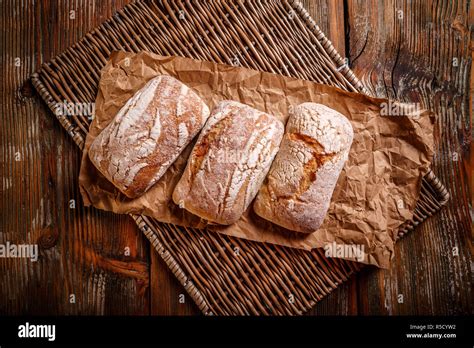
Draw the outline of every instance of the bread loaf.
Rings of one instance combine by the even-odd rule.
[[[353,138],[353,131],[349,120],[338,112],[323,105],[314,103],[304,103],[297,106],[293,115],[289,117],[284,136],[278,153],[266,179],[260,190],[254,203],[254,211],[260,216],[276,224],[297,232],[310,233],[316,231],[322,223],[329,207],[332,195],[340,173],[348,156]]]
[[[232,101],[222,101],[214,108],[193,149],[186,168],[173,193],[173,201],[181,207],[202,218],[212,223],[228,225],[237,221],[252,201],[259,189],[277,151],[284,132],[284,125],[275,117],[240,103]]]
[[[183,150],[200,130],[209,116],[209,109],[196,93],[175,78],[169,76],[161,75],[152,79],[123,106],[112,121],[97,137],[92,143],[89,150],[89,158],[101,173],[128,197],[134,198],[146,192],[152,185],[156,183]]]

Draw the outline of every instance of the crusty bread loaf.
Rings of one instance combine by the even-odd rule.
[[[279,151],[264,183],[260,189],[254,204],[254,211],[260,216],[276,224],[297,232],[310,233],[316,231],[322,223],[329,207],[332,195],[340,173],[348,156],[353,138],[353,132],[352,127],[348,119],[338,112],[323,105],[314,103],[304,103],[297,106],[293,115],[289,117],[284,136]]]
[[[130,99],[121,109],[110,124],[100,133],[90,146],[89,157],[92,162],[103,175],[128,197],[134,198],[146,192],[152,185],[156,183],[183,150],[200,130],[209,116],[209,109],[199,96],[183,83],[170,76],[161,75],[152,79]]]
[[[281,141],[284,130],[283,124],[275,117],[235,101],[222,101],[213,110],[194,147],[186,168],[173,193],[173,201],[181,207],[202,218],[212,223],[228,225],[237,221],[255,197],[269,169]]]

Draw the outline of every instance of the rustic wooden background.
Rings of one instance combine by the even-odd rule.
[[[0,259],[0,314],[199,314],[198,310],[129,217],[83,207],[77,187],[80,153],[33,89],[27,78],[40,66],[71,45],[126,4],[128,0],[67,0],[60,1],[0,0],[1,53],[1,109],[0,132],[1,158],[0,243],[39,243],[43,257],[36,264],[20,259]],[[349,59],[350,66],[374,95],[418,102],[436,112],[440,128],[433,167],[435,172],[447,186],[452,198],[448,206],[398,243],[395,262],[390,270],[366,269],[344,284],[314,307],[310,314],[447,314],[472,313],[472,237],[470,204],[472,200],[470,156],[472,97],[473,20],[474,12],[471,1],[400,1],[306,0],[304,5],[341,54]],[[124,256],[125,247],[130,247],[131,256]],[[75,294],[75,303],[71,303],[70,294]],[[71,200],[76,200],[75,208],[71,208]]]

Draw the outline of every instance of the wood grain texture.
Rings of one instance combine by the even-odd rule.
[[[345,50],[346,47],[345,38],[344,0],[303,0],[300,1],[302,5],[329,39],[340,55],[344,57],[346,53]]]
[[[129,0],[96,0],[31,1],[0,0],[1,90],[0,151],[1,155],[0,242],[39,243],[41,259],[36,263],[18,259],[0,259],[0,314],[143,314],[188,315],[201,313],[196,307],[130,218],[83,207],[77,187],[77,176],[80,160],[79,151],[26,81],[30,74],[125,5]],[[472,42],[473,9],[469,1],[386,1],[304,0],[303,4],[343,57],[347,54],[351,66],[372,94],[423,103],[437,114],[440,131],[434,168],[453,196],[447,207],[397,244],[396,261],[392,269],[384,271],[367,268],[320,301],[309,314],[447,314],[472,313],[471,242],[469,207],[469,167],[472,94]],[[76,304],[69,303],[70,293],[76,294]],[[71,198],[77,203],[75,209],[68,208]],[[130,247],[130,256],[124,256],[125,247]],[[459,256],[453,256],[453,248],[458,248]],[[403,303],[399,303],[399,295],[403,295]],[[457,66],[452,63],[458,57]]]
[[[151,255],[151,281],[150,286],[151,296],[151,315],[201,315],[201,312],[175,277],[170,272],[166,264],[156,252],[152,252]]]
[[[40,65],[73,44],[95,26],[112,14],[112,10],[123,6],[126,2],[116,1],[91,2],[87,1],[52,2],[14,1],[0,1],[2,88],[0,139],[1,143],[1,172],[2,184],[0,214],[0,242],[39,244],[41,257],[36,263],[21,259],[0,259],[0,313],[21,314],[149,314],[149,287],[150,277],[149,258],[149,245],[130,218],[83,207],[77,185],[80,154],[76,147],[33,91],[27,80]],[[75,294],[75,303],[71,303],[70,294]],[[126,246],[130,251],[130,256],[125,255]]]
[[[447,187],[451,197],[448,206],[422,224],[416,231],[403,238],[397,245],[395,259],[391,270],[366,272],[358,276],[359,314],[451,314],[472,313],[471,245],[472,241],[471,221],[469,210],[468,180],[465,163],[469,160],[471,130],[470,75],[472,64],[472,10],[470,2],[461,1],[385,1],[382,7],[378,1],[348,1],[346,18],[349,30],[349,57],[351,67],[370,92],[376,96],[394,98],[409,102],[417,102],[433,111],[438,117],[439,134],[436,138],[436,154],[433,166],[435,173]]]

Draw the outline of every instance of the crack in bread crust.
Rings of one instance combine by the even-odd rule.
[[[231,210],[234,205],[238,194],[231,194],[232,184],[236,175],[241,175],[245,174],[242,171],[246,163],[239,162],[232,172],[230,179],[230,184],[227,186],[223,201],[218,208],[218,214],[220,215],[224,214],[225,210]],[[258,134],[262,136],[258,137],[249,137],[244,147],[245,148],[251,147],[249,153],[253,153],[256,149],[259,143],[259,141],[265,137],[264,133],[265,129],[259,131]],[[253,171],[247,175],[241,187],[245,187],[244,192],[244,206],[246,202],[245,202],[247,194],[248,184],[248,180],[253,176],[250,174],[254,173],[257,166],[255,166]],[[263,114],[261,114],[256,122],[257,124],[262,121],[263,117],[267,117]]]
[[[190,187],[194,185],[195,178],[198,172],[203,169],[203,162],[206,160],[205,155],[208,154],[210,147],[215,144],[215,142],[219,140],[219,135],[228,127],[231,122],[230,115],[226,115],[226,116],[219,120],[200,138],[193,149],[192,154],[190,158],[191,165],[190,176]]]
[[[318,229],[323,221],[330,203],[331,197],[340,173],[347,158],[353,137],[353,132],[349,121],[341,114],[321,104],[304,103],[297,106],[294,114],[290,116],[280,150],[273,163],[268,176],[260,190],[254,203],[254,211],[260,216],[281,226],[298,232],[311,233]]]
[[[302,141],[308,148],[312,150],[312,156],[314,157],[304,164],[303,171],[303,176],[301,180],[298,188],[296,192],[291,196],[285,198],[286,199],[298,199],[302,193],[306,192],[309,188],[312,183],[316,180],[317,176],[317,169],[323,166],[325,163],[334,159],[337,153],[331,152],[333,153],[324,154],[324,147],[315,139],[307,135],[300,133],[288,133],[288,139],[294,141]],[[284,197],[279,196],[277,198],[282,198]]]
[[[283,124],[273,116],[234,101],[222,101],[215,107],[196,144],[184,173],[173,193],[173,199],[176,204],[210,222],[228,225],[238,220],[255,196],[265,176],[278,149],[284,130]]]
[[[124,194],[130,198],[134,198],[141,195],[157,182],[199,131],[209,116],[209,109],[196,93],[184,84],[170,76],[160,75],[150,80],[126,102],[111,122],[102,131],[92,143],[89,149],[89,158],[96,168]]]

